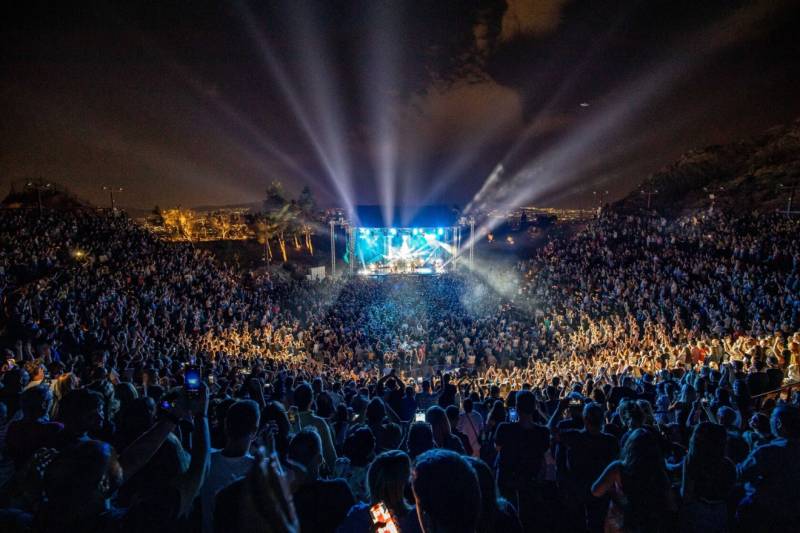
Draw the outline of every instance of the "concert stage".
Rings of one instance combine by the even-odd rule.
[[[356,206],[351,221],[343,218],[331,221],[331,271],[335,275],[336,228],[341,227],[345,232],[346,250],[341,259],[348,265],[350,274],[377,276],[398,275],[435,275],[453,270],[458,267],[462,251],[462,233],[465,226],[469,226],[470,236],[474,229],[474,220],[461,217],[456,209],[440,205],[413,207],[398,207],[389,212],[379,205]],[[473,250],[470,241],[469,250],[469,264],[471,265]]]

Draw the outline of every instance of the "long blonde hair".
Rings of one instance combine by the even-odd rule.
[[[68,393],[79,388],[80,380],[73,372],[67,372],[59,376],[53,381],[51,386],[53,394],[53,401],[49,415],[51,419],[57,419],[60,402]]]

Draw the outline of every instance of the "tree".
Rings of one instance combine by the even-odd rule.
[[[286,197],[282,183],[277,180],[273,180],[267,188],[265,198],[263,204],[263,210],[268,213],[282,209],[287,203]]]
[[[306,185],[302,190],[297,200],[298,212],[297,218],[300,226],[300,231],[304,238],[305,244],[309,254],[313,255],[313,246],[312,239],[314,226],[317,222],[317,217],[318,209],[316,201],[310,188]]]
[[[152,213],[153,215],[153,220],[156,225],[161,226],[165,225],[162,209],[158,205],[154,206]]]
[[[262,219],[256,226],[256,230],[259,242],[265,245],[265,255],[268,261],[272,259],[272,249],[269,241],[277,238],[282,259],[285,263],[288,259],[286,248],[285,235],[288,233],[294,218],[290,204],[286,204],[280,209],[263,213]]]
[[[318,209],[316,201],[310,188],[307,184],[302,190],[298,198],[297,203],[299,207],[304,213],[308,213],[315,214]]]
[[[196,218],[195,214],[192,210],[179,207],[178,208],[166,210],[161,212],[164,222],[165,228],[173,234],[176,238],[191,241],[194,235],[194,226],[196,222]]]

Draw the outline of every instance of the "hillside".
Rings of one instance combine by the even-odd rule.
[[[40,202],[43,209],[71,209],[91,207],[88,203],[78,198],[64,187],[55,183],[37,182],[28,187],[23,183],[13,183],[9,193],[0,203],[1,208],[37,208]]]
[[[642,185],[614,205],[623,209],[635,209],[647,206],[647,197],[641,190],[657,190],[650,201],[653,208],[670,211],[682,211],[705,207],[710,204],[709,194],[714,194],[716,205],[725,209],[766,210],[785,209],[788,195],[787,186],[798,186],[800,181],[800,118],[789,124],[771,128],[762,134],[753,138],[723,145],[715,145],[688,151],[675,162],[649,176]],[[794,210],[800,209],[800,189],[795,194]]]

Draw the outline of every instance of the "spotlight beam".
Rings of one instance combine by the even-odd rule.
[[[638,114],[644,106],[665,93],[664,88],[677,82],[691,70],[701,65],[713,54],[736,42],[730,38],[730,27],[746,22],[752,25],[771,14],[773,6],[755,4],[719,21],[708,30],[701,31],[680,43],[669,57],[649,75],[641,77],[632,84],[617,93],[617,101],[602,112],[590,117],[588,123],[554,147],[526,164],[507,181],[501,184],[499,178],[503,168],[503,160],[499,163],[464,212],[486,207],[489,203],[506,210],[513,210],[542,195],[544,191],[573,182],[576,177],[574,161],[592,157],[606,149],[602,142],[617,133],[620,128]],[[485,235],[489,231],[480,231],[478,235]]]
[[[273,52],[266,37],[258,25],[252,13],[245,2],[238,3],[240,15],[247,30],[256,43],[257,49],[269,72],[276,81],[281,92],[310,143],[318,159],[322,165],[350,216],[354,213],[354,209],[351,192],[340,172],[326,148],[316,134],[310,118],[298,98],[295,90],[285,70]],[[306,49],[302,44],[300,49]]]
[[[300,66],[303,72],[306,89],[320,126],[323,144],[327,151],[337,185],[346,197],[350,217],[354,215],[352,198],[354,194],[351,177],[351,166],[345,145],[347,137],[343,125],[343,111],[341,102],[345,101],[337,89],[338,78],[330,68],[330,60],[327,53],[328,47],[319,39],[323,32],[317,27],[317,18],[309,9],[309,4],[303,0],[294,4],[300,7],[295,10],[291,10],[289,15],[295,32],[298,36],[298,46],[300,53]]]
[[[387,224],[391,223],[395,203],[398,147],[393,114],[394,104],[389,90],[397,85],[398,71],[402,63],[399,53],[396,29],[400,24],[396,6],[392,3],[374,2],[370,4],[369,44],[367,58],[362,75],[362,80],[372,80],[372,84],[361,84],[362,92],[367,104],[369,124],[374,133],[370,140],[370,154],[376,173],[378,193],[381,199],[383,217]]]

